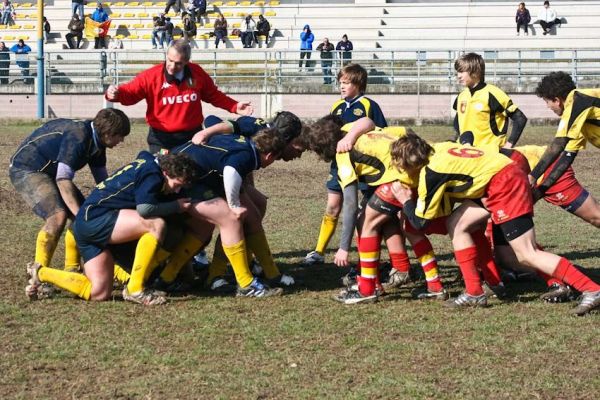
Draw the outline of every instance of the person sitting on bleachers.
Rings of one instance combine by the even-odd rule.
[[[241,39],[244,48],[252,48],[254,40],[254,32],[256,28],[256,24],[251,15],[248,14],[242,23],[242,28]]]
[[[166,16],[165,21],[165,41],[167,45],[167,47],[170,46],[173,39],[174,24],[171,22],[171,18]],[[162,47],[162,42],[161,44],[161,49]]]
[[[165,14],[169,13],[170,8],[173,7],[174,10],[177,15],[180,12],[183,7],[183,0],[168,0],[166,4],[165,10],[164,12]]]
[[[166,22],[164,15],[162,13],[157,16],[153,17],[152,45],[155,50],[159,41],[161,49],[165,48],[164,47],[165,36]]]
[[[217,49],[220,41],[224,42],[225,44],[225,39],[227,36],[227,22],[222,13],[219,13],[219,15],[214,23],[215,46]]]
[[[194,23],[201,22],[200,18],[206,14],[207,0],[191,0],[188,5],[187,9],[190,15],[191,19]]]
[[[51,28],[50,24],[46,17],[44,15],[43,20],[43,25],[44,37],[44,41],[47,45],[49,43],[49,39]]]
[[[2,16],[2,25],[13,25],[15,22],[15,11],[14,7],[10,1],[11,0],[4,0],[2,7],[0,8]]]
[[[269,33],[271,28],[270,23],[266,20],[262,14],[260,15],[259,16],[259,20],[257,24],[257,27],[256,38],[259,45],[260,47],[260,43],[258,40],[258,36],[264,36],[265,38],[265,42],[264,40],[265,45],[268,45],[269,37]]]
[[[551,30],[553,26],[557,24],[560,26],[561,20],[557,16],[556,12],[550,7],[549,1],[544,1],[544,8],[539,12],[537,21],[543,29],[543,35],[547,35]]]
[[[80,19],[78,14],[74,13],[72,18],[68,26],[69,34],[68,32],[65,36],[69,49],[79,49],[81,40],[82,40],[84,27],[84,22]],[[73,41],[74,36],[77,40],[75,45]]]
[[[188,41],[189,42],[197,33],[197,29],[194,21],[191,16],[188,12],[184,11],[182,13],[182,26],[183,24],[182,30],[184,39]]]

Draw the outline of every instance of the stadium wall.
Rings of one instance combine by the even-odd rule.
[[[452,106],[456,94],[384,94],[369,96],[380,104],[387,118],[413,124],[434,122],[451,123],[453,117]],[[314,119],[323,116],[339,96],[335,94],[328,95],[316,94],[281,94],[275,95],[237,94],[234,98],[251,101],[255,108],[255,116],[268,117],[278,110],[290,110],[302,118]],[[50,95],[46,97],[47,118],[92,118],[99,109],[106,105],[102,95]],[[37,109],[36,96],[14,94],[0,96],[0,108],[11,111],[4,116],[18,116],[23,119],[34,119]],[[512,98],[532,122],[537,120],[544,121],[555,118],[554,114],[547,109],[544,102],[532,94],[510,94]],[[113,105],[125,111],[130,118],[144,118],[146,105],[143,101],[135,105],[124,107],[118,104]],[[229,118],[231,114],[203,103],[204,115],[213,114]]]

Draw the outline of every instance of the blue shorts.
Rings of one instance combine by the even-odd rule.
[[[35,214],[45,220],[54,214],[60,211],[69,211],[64,203],[60,194],[58,187],[54,178],[45,173],[25,170],[15,167],[11,167],[9,171],[10,179],[17,192],[18,192]]]
[[[73,225],[73,231],[80,253],[86,263],[96,257],[106,249],[112,233],[116,224],[120,210],[111,210],[97,217],[87,221],[78,217]]]
[[[183,190],[182,193],[184,197],[189,197],[192,203],[198,203],[220,197],[225,198],[224,187],[223,189],[222,179],[220,179],[220,186],[216,181],[212,183],[210,179],[207,181],[202,181],[193,183],[192,186]]]
[[[338,177],[338,168],[337,163],[334,159],[330,166],[330,171],[325,185],[328,191],[339,193],[341,194],[343,191],[339,182]],[[370,190],[370,186],[363,182],[359,182],[358,187],[359,190],[364,193]]]

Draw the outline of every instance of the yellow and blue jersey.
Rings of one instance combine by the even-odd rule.
[[[232,134],[226,135],[216,135],[210,138],[206,144],[194,145],[191,141],[175,148],[171,152],[176,154],[180,153],[184,153],[190,156],[195,163],[199,173],[199,180],[212,180],[216,176],[222,177],[224,168],[228,166],[232,167],[239,173],[241,177],[244,177],[254,170],[259,169],[261,165],[260,156],[253,142],[247,138],[243,136]]]
[[[363,95],[360,95],[355,98],[350,100],[345,99],[341,99],[335,102],[330,110],[330,114],[340,117],[345,123],[350,123],[364,117],[369,117],[374,122],[377,127],[383,128],[388,126],[387,122],[379,105],[374,101]]]
[[[166,195],[163,190],[165,182],[162,171],[155,157],[147,151],[141,151],[133,162],[121,168],[96,186],[82,205],[77,216],[78,219],[82,218],[86,221],[90,220],[111,210],[134,209],[140,204],[150,204],[155,205],[161,202],[172,200],[177,196],[172,194]]]
[[[38,128],[22,142],[10,160],[10,166],[30,171],[43,172],[51,176],[56,176],[58,162],[68,165],[73,171],[77,171],[87,165],[93,168],[106,166],[106,149],[102,144],[93,128],[91,121],[76,121],[68,119],[56,119],[45,124]]]
[[[600,89],[575,89],[569,93],[564,103],[564,109],[556,135],[557,138],[566,137],[570,139],[565,149],[567,151],[578,151],[584,149],[587,142],[595,146],[600,148]]]

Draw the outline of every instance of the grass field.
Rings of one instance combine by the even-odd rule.
[[[374,305],[342,306],[329,299],[339,289],[339,279],[346,271],[329,264],[303,268],[299,261],[314,245],[324,205],[327,166],[310,153],[291,163],[278,162],[257,174],[257,186],[271,198],[265,225],[274,255],[281,269],[305,281],[301,287],[280,298],[242,299],[231,297],[212,297],[205,293],[173,299],[168,305],[154,308],[118,301],[91,304],[62,294],[48,300],[29,302],[24,294],[26,263],[33,259],[34,240],[41,223],[14,192],[7,176],[9,157],[33,125],[0,124],[0,238],[0,261],[4,278],[0,282],[0,399],[291,399],[597,399],[600,392],[600,314],[577,318],[567,314],[573,304],[549,305],[536,299],[545,286],[538,282],[510,286],[508,301],[493,300],[490,308],[451,312],[437,303],[410,300],[411,286],[401,289]],[[536,205],[538,239],[547,249],[564,255],[588,269],[600,282],[600,235],[598,230],[547,204]],[[600,194],[600,153],[594,147],[581,153],[574,164],[578,177],[593,193]],[[109,171],[131,160],[145,145],[145,125],[137,124],[124,146],[109,152]],[[460,280],[447,238],[432,238],[441,262],[443,279],[455,296],[461,291]],[[522,144],[550,142],[554,127],[527,127]],[[434,141],[450,137],[450,127],[416,127],[417,132]],[[91,177],[83,169],[76,182],[89,189]],[[63,252],[60,248],[54,256],[55,265],[61,266]],[[339,241],[334,237],[331,248]]]

